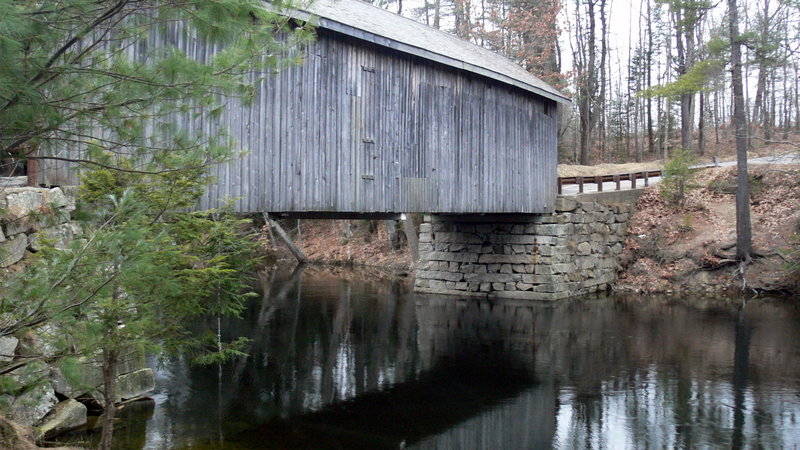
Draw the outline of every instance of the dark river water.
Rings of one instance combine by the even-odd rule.
[[[222,338],[250,337],[249,356],[219,367],[193,367],[178,358],[157,369],[157,391],[152,400],[130,404],[121,411],[116,435],[118,448],[288,448],[414,448],[469,449],[608,448],[797,448],[800,438],[800,307],[790,302],[765,299],[729,303],[717,300],[606,297],[545,303],[491,301],[412,294],[405,282],[368,273],[313,268],[300,272],[274,273],[261,281],[262,297],[254,302],[241,320],[222,320]],[[216,329],[216,318],[202,325]]]

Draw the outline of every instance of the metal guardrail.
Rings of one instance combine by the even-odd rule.
[[[621,181],[631,181],[631,189],[636,188],[637,180],[644,180],[644,187],[649,186],[649,178],[662,176],[662,170],[651,170],[649,171],[642,171],[623,174],[592,176],[558,177],[558,194],[562,194],[563,185],[578,185],[579,189],[579,193],[584,193],[584,184],[597,184],[597,192],[603,192],[603,182],[615,182],[617,191],[621,190]]]

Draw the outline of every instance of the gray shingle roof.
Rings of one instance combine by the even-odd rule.
[[[538,94],[562,103],[569,103],[569,99],[559,92],[509,59],[503,56],[444,32],[359,0],[316,0],[304,10],[317,18],[317,22],[320,27],[328,29],[444,64],[488,77]],[[304,14],[300,11],[299,18],[309,19]]]

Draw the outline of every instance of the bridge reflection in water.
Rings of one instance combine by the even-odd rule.
[[[674,301],[603,299],[541,303],[454,299],[410,294],[405,284],[368,273],[314,269],[264,280],[264,298],[254,303],[243,319],[222,324],[224,337],[251,336],[250,356],[222,367],[190,368],[181,360],[168,362],[158,373],[159,392],[153,404],[126,407],[129,415],[117,441],[125,448],[381,448],[560,448],[725,447],[789,447],[800,444],[800,311],[795,307],[773,302],[750,303],[743,310],[712,301],[687,306]],[[203,326],[214,329],[218,323],[211,319]]]

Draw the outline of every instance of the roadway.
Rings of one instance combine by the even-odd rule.
[[[748,159],[748,164],[800,164],[800,152],[796,153],[789,153],[782,155],[776,155]],[[579,192],[579,185],[564,185],[562,188],[562,195],[577,195]],[[596,183],[589,181],[590,177],[586,177],[587,181],[584,182],[584,193],[594,192],[598,192]],[[603,183],[603,191],[612,191],[616,190],[616,183],[611,181]],[[736,166],[736,160],[718,162],[715,166],[719,167]],[[620,188],[623,190],[632,189],[632,181],[620,181]],[[662,177],[650,177],[648,181],[651,184],[660,182]],[[636,182],[636,188],[644,187],[644,180],[640,178]],[[696,168],[709,167],[714,167],[714,164],[693,166]]]

